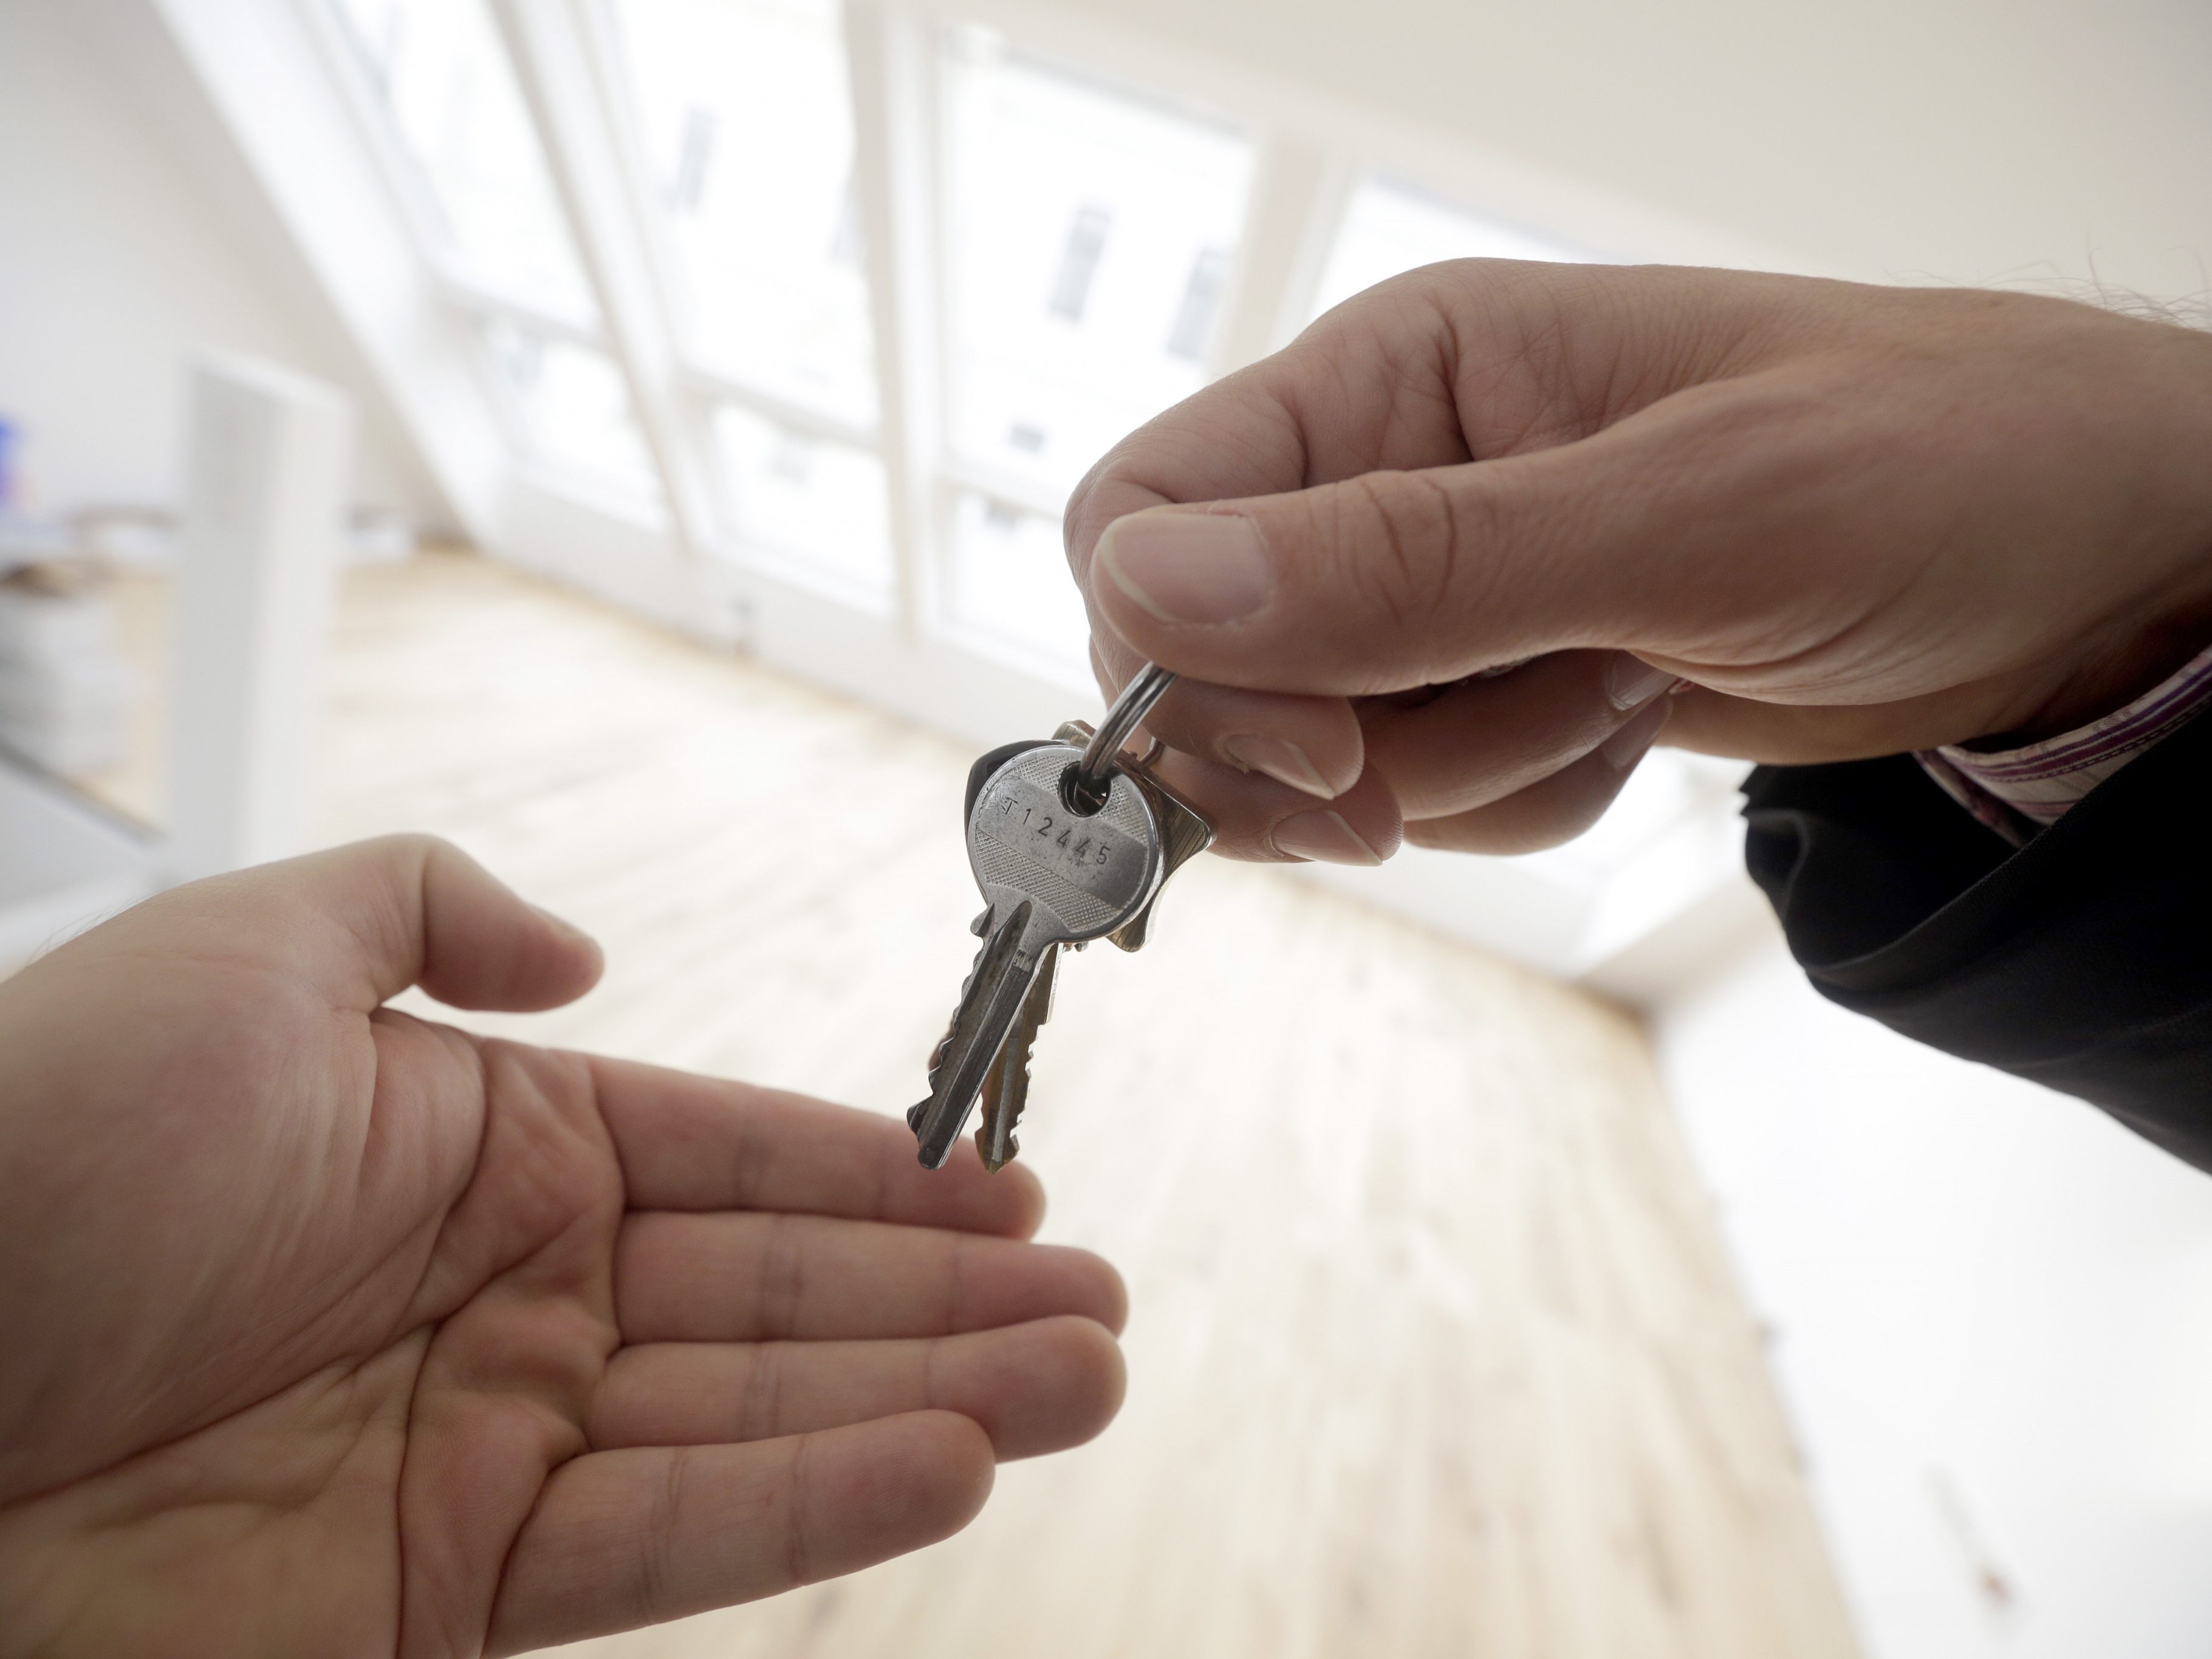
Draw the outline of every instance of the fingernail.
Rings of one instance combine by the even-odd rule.
[[[1317,810],[1296,814],[1278,823],[1270,832],[1269,842],[1277,852],[1293,857],[1350,865],[1376,866],[1384,861],[1380,854],[1353,830],[1346,820],[1334,811]]]
[[[1644,710],[1611,735],[1600,745],[1599,751],[1606,763],[1615,769],[1626,771],[1632,768],[1653,744],[1671,713],[1671,705],[1663,700]]]
[[[1631,655],[1623,653],[1616,656],[1607,670],[1606,693],[1615,709],[1625,710],[1636,708],[1669,687],[1676,678],[1664,670],[1656,668]]]
[[[1094,564],[1130,599],[1161,621],[1208,626],[1249,617],[1264,604],[1273,586],[1270,560],[1255,524],[1240,514],[1148,511],[1119,519],[1108,526],[1095,550]]]
[[[1332,799],[1340,792],[1331,787],[1302,749],[1279,737],[1247,732],[1222,739],[1220,751],[1233,764],[1246,771],[1256,770],[1291,787],[1325,799]]]

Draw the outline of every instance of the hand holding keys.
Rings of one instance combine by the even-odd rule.
[[[1049,1015],[1059,949],[1106,937],[1129,951],[1144,944],[1154,902],[1167,878],[1212,840],[1212,825],[1152,775],[1149,760],[1120,754],[1121,745],[1172,683],[1174,674],[1150,665],[1125,689],[1096,734],[1079,721],[1063,726],[1050,741],[1012,744],[983,756],[971,770],[966,795],[965,829],[970,863],[988,907],[974,926],[984,942],[929,1073],[932,1094],[908,1112],[924,1165],[942,1168],[980,1095],[985,1106],[977,1143],[990,1170],[1000,1169],[1018,1150],[1013,1132],[1025,1105],[1029,1060],[1038,1030]]]

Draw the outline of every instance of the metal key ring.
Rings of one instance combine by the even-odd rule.
[[[1086,816],[1102,810],[1108,799],[1115,760],[1124,744],[1176,678],[1176,673],[1149,663],[1121,690],[1079,761],[1064,779],[1063,793],[1071,809]]]

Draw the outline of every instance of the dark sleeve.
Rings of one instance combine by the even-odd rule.
[[[2013,849],[1949,799],[1909,756],[1821,766],[1758,768],[1747,782],[1747,865],[1776,909],[1794,955],[1821,994],[1913,1039],[2090,1101],[2189,1163],[2212,1171],[2212,861],[2207,780],[2212,777],[2212,716],[2195,720],[2115,775],[2021,849]]]

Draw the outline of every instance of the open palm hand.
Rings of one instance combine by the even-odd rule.
[[[1120,1402],[1121,1286],[1091,1255],[1026,1243],[1042,1211],[1037,1184],[1018,1168],[989,1177],[971,1153],[932,1175],[895,1121],[727,1083],[473,1036],[384,1006],[410,984],[454,1006],[527,1011],[571,1000],[598,976],[598,950],[439,842],[395,838],[194,884],[143,904],[0,983],[0,1654],[449,1655],[512,1652],[766,1595],[927,1545],[961,1528],[988,1495],[994,1460],[1068,1447],[1096,1434]]]

